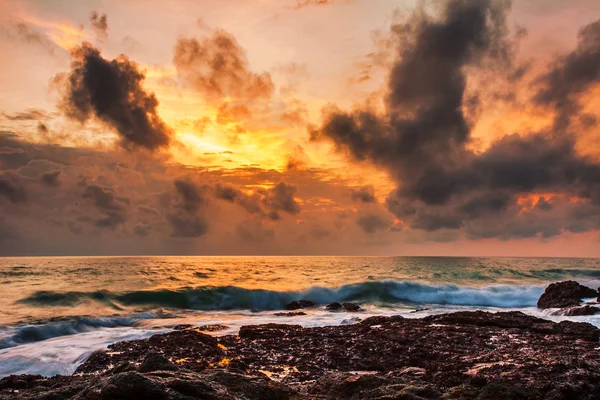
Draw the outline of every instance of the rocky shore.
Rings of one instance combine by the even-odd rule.
[[[486,400],[519,399],[600,399],[600,330],[587,323],[565,321],[556,323],[517,312],[492,313],[473,311],[430,316],[418,319],[395,317],[369,317],[351,325],[305,328],[298,325],[272,324],[241,327],[238,335],[212,336],[205,332],[219,330],[215,325],[201,327],[181,326],[175,331],[141,340],[119,342],[91,355],[72,376],[45,377],[34,375],[11,376],[0,380],[0,399],[263,399],[267,400],[292,399],[453,399]],[[569,300],[567,307],[581,307],[580,303]],[[569,297],[591,294],[575,290]]]

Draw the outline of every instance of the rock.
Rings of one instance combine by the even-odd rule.
[[[419,308],[417,309],[416,309],[410,312],[411,313],[416,313],[430,310],[430,308]]]
[[[345,311],[354,312],[359,311],[361,308],[358,304],[347,302],[343,303],[342,302],[342,307]]]
[[[299,311],[297,312],[278,312],[273,314],[276,316],[283,316],[288,317],[299,316],[308,315],[304,312]]]
[[[582,306],[578,306],[563,308],[556,311],[552,313],[552,315],[563,316],[579,316],[594,315],[600,313],[600,308],[595,306],[587,305]]]
[[[303,308],[307,308],[315,306],[315,305],[316,304],[311,301],[307,300],[296,300],[298,301],[293,301],[287,304],[286,307],[287,310],[295,310]]]
[[[102,399],[121,400],[139,399],[150,400],[156,400],[169,399],[167,392],[160,384],[136,372],[125,372],[114,376],[110,378],[105,386],[101,388]]]
[[[340,311],[340,310],[352,312],[358,311],[362,308],[357,304],[348,302],[341,303],[341,304],[337,302],[334,302],[326,306],[326,310],[331,311]]]
[[[238,335],[209,336],[191,329],[159,334],[147,339],[120,342],[110,345],[106,352],[96,352],[78,368],[75,375],[46,377],[33,375],[11,376],[0,379],[0,400],[64,400],[144,399],[171,400],[198,399],[218,400],[310,400],[358,399],[387,400],[393,399],[434,400],[541,400],[596,399],[600,389],[600,354],[597,350],[600,330],[589,324],[569,321],[557,323],[517,312],[487,312],[479,311],[437,315],[419,319],[377,316],[367,318],[358,324],[304,328],[298,325],[272,324],[241,327]]]
[[[138,372],[150,372],[164,370],[175,370],[178,368],[169,362],[165,357],[160,354],[155,353],[151,353],[146,356],[144,360],[138,369]]]
[[[189,324],[179,324],[174,326],[173,325],[173,330],[184,330],[193,328],[193,325]]]
[[[581,299],[586,298],[598,297],[598,292],[595,290],[582,285],[574,281],[564,281],[549,285],[539,299],[537,303],[538,308],[544,309],[551,308],[563,308],[577,306],[581,304]]]

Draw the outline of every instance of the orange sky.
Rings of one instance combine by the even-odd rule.
[[[495,232],[473,236],[474,226],[498,223],[486,219],[472,221],[460,228],[424,230],[391,210],[385,199],[398,188],[405,187],[404,177],[395,176],[396,161],[360,158],[335,140],[311,140],[311,133],[319,129],[332,106],[339,110],[368,109],[385,114],[389,71],[401,58],[389,26],[405,23],[420,2],[384,0],[334,0],[318,5],[293,0],[113,1],[53,1],[3,0],[0,21],[0,52],[5,56],[0,71],[0,128],[7,137],[0,144],[0,171],[10,185],[22,186],[28,200],[16,201],[13,193],[0,198],[0,254],[234,254],[515,255],[600,256],[598,224],[575,229],[569,217],[577,211],[580,188],[518,191],[503,217],[507,230],[523,214],[543,225],[538,231],[520,236]],[[532,83],[560,57],[577,47],[579,29],[599,19],[600,2],[589,0],[514,0],[505,25],[514,39],[520,27],[527,29],[514,60],[528,66],[521,84],[509,85],[489,69],[468,70],[465,98],[476,92],[480,103],[476,111],[464,109],[470,127],[469,154],[483,154],[506,135],[551,131],[558,112],[530,101],[538,89]],[[72,60],[71,50],[88,41],[108,61],[123,54],[143,72],[142,89],[158,99],[157,114],[171,133],[169,144],[155,151],[119,147],[119,133],[96,115],[82,123],[68,116],[60,106]],[[219,40],[232,40],[231,56],[240,80],[231,84],[220,75],[212,76],[219,84],[203,79],[206,67],[194,59],[190,47],[177,47],[186,40],[209,54]],[[598,161],[600,147],[598,126],[582,122],[572,127],[577,155]],[[200,197],[208,190],[201,211],[185,209],[186,195],[172,184],[180,178],[194,182]],[[580,94],[581,116],[592,117],[598,105],[598,87],[593,85]],[[538,217],[535,205],[540,197],[555,201],[551,216]],[[207,229],[185,225],[177,235],[175,225],[179,218],[201,218]],[[218,184],[231,185],[243,193],[231,199],[214,194]],[[442,2],[425,2],[424,12],[438,19]],[[94,184],[114,201],[108,205],[86,189]],[[283,201],[274,187],[281,182],[294,187]],[[48,171],[58,171],[56,180],[46,185],[37,183]],[[95,26],[90,14],[106,15],[106,28]],[[354,194],[365,188],[375,196],[365,202]],[[99,221],[111,217],[108,229]],[[248,202],[256,203],[261,210],[249,207]],[[429,208],[434,214],[447,210]],[[593,210],[590,219],[600,218]]]

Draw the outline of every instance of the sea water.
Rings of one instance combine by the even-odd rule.
[[[70,374],[93,352],[117,341],[143,338],[170,331],[178,324],[224,324],[227,329],[212,334],[233,334],[243,325],[275,322],[315,326],[356,323],[361,318],[373,315],[400,315],[413,318],[459,310],[517,310],[555,320],[566,319],[589,322],[600,327],[600,316],[570,317],[551,316],[549,311],[536,310],[535,305],[544,288],[551,282],[572,279],[595,288],[600,285],[600,259],[540,258],[360,257],[36,257],[32,258],[0,258],[0,376],[25,373],[47,375]],[[303,310],[307,315],[287,317],[273,315],[292,300],[309,299],[321,306]],[[330,312],[323,306],[334,301],[359,303],[364,311],[356,313]]]

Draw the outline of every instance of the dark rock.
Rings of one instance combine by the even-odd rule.
[[[290,332],[299,331],[303,328],[299,325],[279,324],[265,324],[263,325],[256,325],[244,326],[240,327],[239,334],[238,334],[240,338],[251,339],[262,339],[282,337]]]
[[[178,324],[173,327],[173,330],[183,330],[193,328],[193,325],[189,324]]]
[[[600,313],[600,308],[595,306],[587,305],[582,306],[578,306],[563,308],[556,311],[552,313],[552,315],[563,316],[579,316],[594,315]]]
[[[362,308],[357,304],[348,302],[342,303],[342,307],[345,311],[354,312],[358,311]]]
[[[196,330],[204,332],[216,332],[225,330],[229,328],[228,326],[219,324],[212,324],[208,325],[202,325],[195,328]]]
[[[160,354],[154,353],[149,353],[145,358],[138,369],[138,371],[143,373],[164,370],[162,371],[175,370],[178,368],[171,363],[165,357]]]
[[[416,309],[410,312],[411,313],[416,313],[430,310],[430,308],[419,308],[417,309]]]
[[[288,317],[299,316],[308,315],[304,312],[299,311],[297,312],[278,312],[273,314],[276,316],[283,316]]]
[[[544,309],[551,308],[563,308],[577,306],[581,304],[581,299],[586,298],[598,297],[598,292],[595,290],[582,285],[574,281],[564,281],[549,285],[539,299],[537,303],[538,308]]]
[[[105,386],[101,388],[102,399],[121,400],[139,399],[150,400],[157,400],[170,399],[164,387],[158,383],[136,372],[127,372],[118,374],[110,378]]]
[[[307,300],[296,300],[298,301],[293,301],[289,303],[286,305],[286,309],[291,310],[295,310],[303,308],[309,308],[315,306],[315,305],[316,304],[311,301]]]
[[[190,400],[195,398],[213,400],[309,400],[359,399],[386,400],[396,399],[463,400],[519,399],[540,400],[598,399],[600,391],[600,353],[596,350],[600,331],[590,324],[567,321],[556,323],[517,312],[492,313],[479,311],[438,315],[417,319],[378,316],[367,318],[358,324],[307,328],[297,325],[271,324],[241,327],[238,335],[209,336],[192,329],[171,332],[146,339],[121,342],[110,345],[106,352],[96,352],[79,367],[76,375],[47,377],[31,375],[11,376],[0,380],[0,400],[61,400],[146,399]]]
[[[352,312],[358,311],[362,308],[357,304],[348,302],[341,303],[341,304],[338,302],[334,302],[326,306],[326,310],[331,311],[340,311],[340,310]]]

